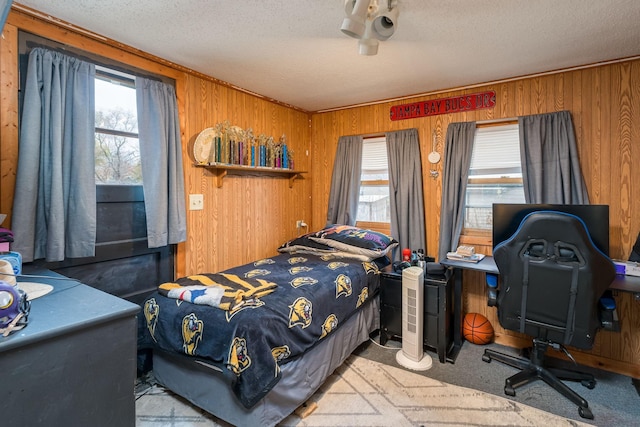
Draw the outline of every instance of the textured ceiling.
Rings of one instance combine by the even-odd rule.
[[[340,28],[344,14],[344,0],[63,0],[18,0],[19,3],[61,20],[253,92],[308,111],[316,111],[451,88],[640,55],[640,0],[400,0],[397,30],[389,40],[380,43],[377,56],[360,56],[357,50],[357,41],[342,34]]]

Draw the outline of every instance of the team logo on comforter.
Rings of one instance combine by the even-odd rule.
[[[290,307],[289,319],[289,327],[300,326],[304,328],[308,327],[311,323],[312,319],[312,303],[308,299],[303,297],[298,297],[293,303]]]
[[[202,338],[203,328],[204,324],[202,320],[199,320],[195,314],[191,313],[183,318],[182,323],[183,349],[186,354],[190,355],[194,355],[199,343]]]
[[[362,264],[366,274],[371,274],[369,273],[378,274],[379,272],[379,270],[378,265],[372,262],[363,262]]]
[[[243,371],[247,369],[251,364],[251,359],[248,354],[246,342],[245,338],[235,337],[232,343],[229,354],[228,361],[228,367],[234,374],[239,375]]]
[[[300,273],[307,272],[308,272],[314,269],[313,268],[305,266],[296,266],[298,267],[293,267],[288,270],[291,275],[296,275]]]
[[[264,259],[253,262],[254,266],[258,267],[262,265],[274,264],[275,262],[274,260],[267,258],[268,259]]]
[[[264,269],[254,269],[249,271],[244,274],[245,278],[251,278],[259,276],[265,276],[270,274],[272,273],[268,270]]]
[[[291,351],[287,345],[283,345],[278,347],[272,348],[271,352],[273,357],[276,362],[276,363],[280,363],[291,355]]]
[[[293,280],[289,282],[292,287],[297,288],[304,285],[313,285],[319,282],[318,281],[318,280],[311,277],[298,277],[293,279]]]
[[[330,314],[325,320],[323,323],[322,328],[322,332],[320,336],[320,340],[326,336],[338,326],[338,320],[335,314]]]
[[[356,304],[356,308],[360,307],[368,298],[369,294],[368,293],[368,287],[364,287],[361,291],[358,297]]]
[[[145,302],[143,310],[146,321],[147,327],[153,340],[157,342],[155,336],[155,331],[158,319],[160,308],[154,297]]]
[[[289,259],[288,262],[292,265],[305,262],[307,261],[307,258],[301,257],[293,257]]]
[[[335,261],[327,264],[327,267],[332,270],[336,270],[339,268],[344,267],[348,267],[349,265],[349,264],[339,261]]]
[[[335,280],[336,294],[336,298],[342,295],[346,296],[350,296],[352,292],[352,283],[350,277],[343,274],[339,274]]]

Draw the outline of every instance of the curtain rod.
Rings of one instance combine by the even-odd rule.
[[[510,124],[518,124],[518,117],[511,117],[513,118],[493,119],[476,121],[476,127],[487,127],[499,125]],[[387,135],[384,133],[372,133],[368,134],[362,134],[363,139],[371,139],[383,137]]]
[[[384,137],[386,136],[385,133],[374,133],[370,134],[364,134],[362,135],[363,139],[370,139]]]
[[[476,121],[476,126],[484,127],[485,126],[491,126],[505,124],[516,124],[518,123],[518,119],[517,117],[515,118],[511,118],[495,119]]]

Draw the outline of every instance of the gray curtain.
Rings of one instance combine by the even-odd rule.
[[[2,31],[12,4],[12,0],[0,0],[0,34]]]
[[[331,183],[327,216],[327,225],[334,224],[355,225],[358,207],[360,184],[363,138],[362,136],[340,136],[338,143]]]
[[[466,122],[462,123],[451,123],[447,129],[444,154],[442,196],[442,201],[440,217],[440,228],[438,260],[445,260],[447,252],[452,251],[457,248],[464,221],[464,211],[466,190],[476,128],[475,122]]]
[[[186,241],[186,220],[185,197],[181,141],[175,89],[161,82],[137,77],[136,84],[138,119],[138,126],[148,237],[148,247],[153,248]]]
[[[413,250],[424,249],[426,254],[426,239],[421,159],[418,133],[417,129],[409,129],[396,132],[385,133],[389,168],[390,205],[391,211],[391,233],[399,242],[399,248],[409,248]],[[393,260],[400,260],[401,250],[395,249]]]
[[[581,172],[571,114],[567,111],[552,113],[526,116],[518,118],[519,125],[523,180],[526,203],[575,204],[588,204],[589,200],[585,184]]]
[[[12,227],[15,237],[12,249],[22,254],[24,263],[43,258],[49,261],[60,261],[66,258],[90,257],[95,255],[96,217],[96,201],[94,159],[95,130],[94,107],[95,101],[94,86],[95,66],[75,58],[41,48],[34,48],[29,55],[19,141],[19,154],[12,219]]]

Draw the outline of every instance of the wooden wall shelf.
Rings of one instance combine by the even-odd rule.
[[[283,176],[289,178],[289,187],[292,188],[293,184],[296,179],[301,179],[303,171],[298,171],[290,169],[266,167],[259,167],[225,164],[196,164],[197,167],[203,167],[213,172],[216,177],[216,184],[217,188],[221,188],[223,184],[223,180],[228,174],[239,175],[270,176],[281,177]]]

